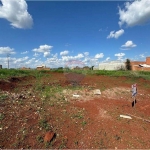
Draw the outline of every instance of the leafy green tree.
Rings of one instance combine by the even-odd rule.
[[[92,65],[91,70],[93,70],[94,66],[93,67]]]
[[[131,63],[129,59],[126,59],[125,66],[126,66],[126,70],[131,70],[132,66],[131,68]]]

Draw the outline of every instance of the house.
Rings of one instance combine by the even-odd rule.
[[[72,69],[74,70],[80,70],[83,69],[78,66],[77,66]]]
[[[146,57],[146,61],[133,61],[129,62],[131,63],[131,67],[133,71],[150,71],[150,57]]]
[[[82,70],[90,70],[90,67],[86,66],[82,68],[84,69]]]
[[[48,68],[44,65],[40,65],[42,66],[37,66],[37,68],[35,69],[40,70],[50,70],[50,68]]]
[[[18,68],[21,70],[32,70],[30,68],[22,67],[23,68]]]

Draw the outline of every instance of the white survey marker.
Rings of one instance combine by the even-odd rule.
[[[120,115],[120,117],[129,119],[133,119],[129,116],[125,115]]]

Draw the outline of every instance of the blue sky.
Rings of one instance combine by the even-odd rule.
[[[86,66],[98,66],[99,63],[109,61],[119,60],[124,61],[128,58],[135,61],[145,61],[146,57],[150,55],[150,0],[132,1],[129,2],[125,1],[43,1],[7,0],[1,0],[0,3],[0,64],[2,64],[4,68],[7,67],[7,57],[9,54],[10,68],[28,67],[32,68],[44,64],[48,67],[64,67],[68,62],[73,61],[77,63],[80,62]]]

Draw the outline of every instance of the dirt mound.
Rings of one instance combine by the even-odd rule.
[[[36,78],[33,76],[25,76],[23,77],[11,77],[10,79],[6,80],[0,80],[0,90],[7,91],[13,90],[14,88],[18,87],[18,84],[24,82],[29,81],[31,81]]]
[[[15,83],[12,83],[8,81],[0,81],[0,90],[8,91],[14,88],[15,88]]]
[[[17,77],[13,77],[8,80],[11,82],[19,82],[21,80]]]

